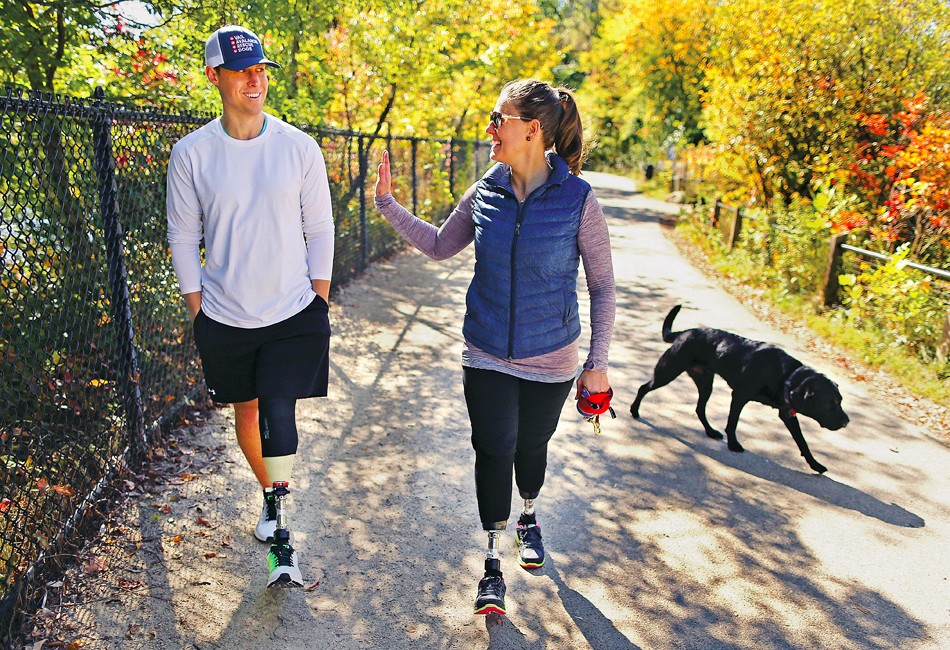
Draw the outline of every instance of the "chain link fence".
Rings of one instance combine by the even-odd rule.
[[[188,404],[204,395],[200,368],[167,246],[165,208],[165,171],[172,144],[214,116],[168,112],[104,101],[101,88],[88,100],[8,88],[0,98],[0,235],[2,334],[0,338],[0,567],[0,621],[11,635],[18,616],[36,605],[44,584],[59,573],[59,559],[91,532],[108,500],[107,493],[125,468],[139,466],[161,433]],[[490,165],[488,144],[467,141],[378,136],[298,125],[316,138],[324,151],[330,180],[337,236],[333,283],[340,284],[401,246],[396,234],[372,206],[375,165],[384,147],[391,152],[397,200],[432,222],[445,217],[458,194],[479,177]]]

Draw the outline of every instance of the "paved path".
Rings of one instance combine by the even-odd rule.
[[[722,648],[933,649],[950,647],[950,450],[903,420],[795,341],[770,329],[676,254],[658,224],[674,207],[636,195],[626,179],[588,173],[609,217],[618,281],[618,319],[611,355],[618,419],[606,422],[598,438],[567,403],[551,450],[548,481],[537,504],[550,560],[532,574],[517,568],[512,531],[503,544],[509,617],[495,626],[470,614],[486,540],[477,523],[468,428],[461,391],[459,331],[472,262],[469,252],[437,264],[412,251],[378,265],[336,297],[331,398],[300,405],[301,445],[291,518],[309,591],[266,591],[263,547],[250,536],[259,501],[249,474],[230,439],[229,411],[216,412],[205,425],[185,435],[172,454],[188,473],[148,488],[151,494],[130,501],[124,520],[103,533],[119,540],[91,551],[111,567],[95,575],[107,596],[73,607],[71,618],[85,633],[85,648],[589,648],[603,649]],[[686,377],[648,396],[637,422],[626,409],[663,349],[659,326],[671,305],[683,303],[676,328],[707,324],[776,343],[839,381],[852,425],[840,432],[826,432],[808,419],[802,423],[813,452],[831,471],[821,477],[808,470],[774,411],[758,404],[747,407],[740,423],[741,455],[704,436],[694,413],[696,390]],[[720,381],[709,407],[710,420],[724,427],[729,392]]]

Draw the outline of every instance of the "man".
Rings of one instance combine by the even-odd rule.
[[[259,540],[272,542],[268,555],[268,587],[300,587],[303,583],[283,511],[298,441],[295,417],[296,399],[327,395],[329,337],[328,302],[333,256],[334,233],[328,181],[322,153],[313,137],[263,111],[268,87],[267,68],[280,66],[265,57],[259,37],[243,27],[228,25],[212,33],[205,45],[206,78],[219,90],[222,106],[221,116],[181,139],[172,149],[167,178],[168,235],[174,268],[190,315],[208,390],[215,402],[234,404],[237,441],[264,492],[264,506],[254,534]],[[204,240],[205,260],[202,266],[199,245]]]

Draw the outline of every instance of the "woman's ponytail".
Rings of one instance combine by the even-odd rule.
[[[571,173],[578,176],[584,159],[583,130],[580,115],[571,91],[566,88],[555,88],[545,82],[534,79],[524,79],[507,83],[501,92],[500,103],[511,103],[520,115],[536,119],[541,123],[543,142],[547,149],[554,148],[558,155],[566,162]]]
[[[579,175],[584,158],[583,141],[583,127],[579,112],[572,93],[567,88],[558,88],[557,91],[563,111],[558,125],[554,135],[554,145],[557,153],[567,164],[572,174]]]

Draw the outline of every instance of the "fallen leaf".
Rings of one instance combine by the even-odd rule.
[[[95,575],[107,569],[108,565],[107,561],[103,558],[91,558],[83,565],[82,570],[85,575]]]
[[[310,592],[317,588],[320,584],[319,580],[311,585],[305,588],[305,592]]]
[[[75,490],[69,486],[59,485],[53,485],[49,488],[62,495],[70,497],[75,495]]]
[[[186,481],[193,480],[199,478],[199,475],[187,472],[185,472],[180,476],[181,480]]]
[[[132,580],[124,578],[119,578],[118,583],[119,587],[126,590],[130,590],[138,588],[143,586],[141,582],[137,580]]]
[[[171,510],[171,505],[164,503],[153,503],[152,506],[158,509],[161,514],[169,514]]]
[[[206,518],[202,517],[198,517],[196,521],[197,524],[207,527],[212,527],[212,525]]]
[[[183,540],[182,535],[175,535],[175,536],[167,538],[166,541],[173,544],[177,545],[181,545],[181,544]]]

